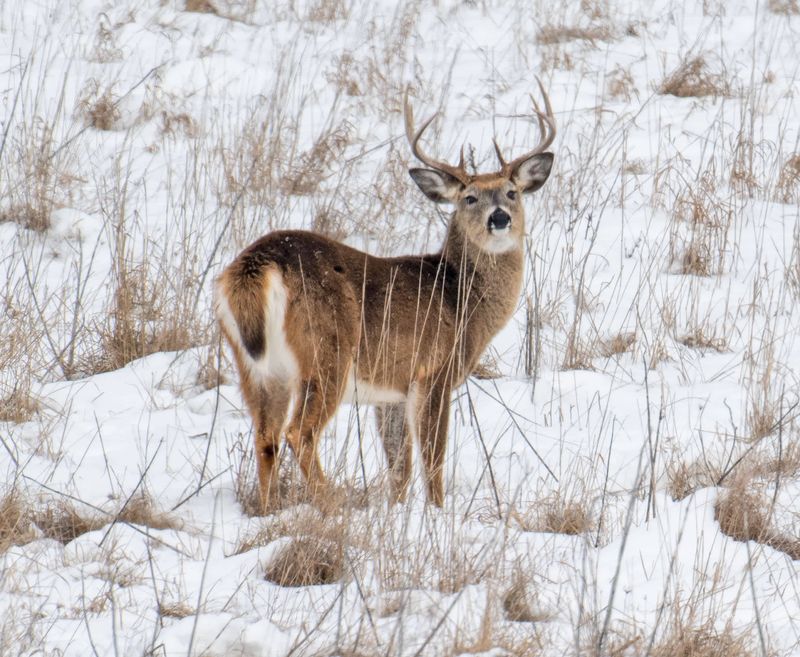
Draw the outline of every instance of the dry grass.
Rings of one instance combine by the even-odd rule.
[[[768,452],[764,450],[753,452],[751,457],[747,462],[746,466],[751,476],[758,479],[765,480],[780,478],[794,477],[800,474],[800,442],[788,442],[778,453],[772,450]]]
[[[742,480],[748,480],[754,488],[760,482],[773,481],[777,478],[783,479],[796,476],[800,471],[800,444],[790,442],[777,451],[774,445],[764,444],[751,445],[736,459],[732,454],[724,466],[704,459],[688,462],[675,455],[667,461],[666,472],[668,481],[667,489],[673,499],[680,500],[703,488],[715,487],[733,480],[732,488],[736,490],[743,488]]]
[[[10,546],[24,544],[34,539],[36,535],[31,524],[31,510],[26,502],[17,490],[13,489],[0,497],[0,554],[4,553]]]
[[[785,279],[789,288],[796,299],[800,299],[800,223],[796,223],[793,229],[792,246],[788,261],[785,266]]]
[[[340,160],[352,137],[353,127],[349,122],[343,121],[335,126],[322,132],[316,139],[312,147],[297,158],[288,173],[280,179],[284,193],[291,195],[309,195],[315,193],[319,188],[324,179],[323,173]]]
[[[508,589],[502,599],[502,606],[505,618],[511,622],[528,623],[540,622],[548,619],[548,615],[535,611],[527,592],[528,588],[526,578],[518,567],[514,574],[511,587]]]
[[[113,519],[108,516],[100,516],[80,512],[75,505],[67,501],[51,502],[43,509],[32,513],[32,520],[45,536],[66,544],[85,533],[98,530],[107,525]],[[143,493],[130,499],[116,516],[115,521],[150,527],[156,529],[176,528],[179,524],[175,519],[156,511],[150,497]]]
[[[769,10],[774,13],[789,16],[796,15],[800,15],[800,0],[769,0],[768,5]]]
[[[311,224],[311,228],[313,231],[337,240],[342,240],[346,238],[348,234],[349,217],[342,211],[334,207],[332,202],[323,206],[315,208]]]
[[[77,368],[79,374],[92,374],[119,369],[132,361],[157,352],[185,350],[205,340],[204,328],[207,324],[198,320],[194,315],[192,286],[197,284],[197,280],[191,277],[191,272],[175,272],[167,269],[169,263],[161,264],[161,271],[154,271],[153,258],[148,252],[134,258],[130,244],[123,200],[115,226],[115,256],[111,282],[112,295],[108,313],[98,329],[99,349],[87,354]]]
[[[552,45],[564,43],[577,40],[589,42],[593,44],[598,41],[611,41],[614,37],[613,31],[609,26],[601,25],[597,25],[585,27],[557,25],[553,25],[540,28],[537,34],[537,42],[541,45]]]
[[[135,360],[154,353],[187,349],[195,344],[186,325],[181,322],[174,321],[175,317],[165,308],[159,308],[156,288],[149,288],[152,296],[142,299],[142,293],[147,294],[147,288],[131,286],[119,286],[116,291],[112,308],[108,322],[100,334],[102,345],[101,352],[85,362],[81,369],[84,372],[93,374],[116,370]],[[135,272],[129,279],[126,275],[126,280],[136,279],[145,280],[146,276]]]
[[[577,330],[572,330],[567,343],[564,358],[561,367],[565,370],[581,370],[590,371],[594,369],[592,362],[593,358],[597,355],[596,350],[596,344],[588,344],[583,342],[579,339]],[[577,328],[577,321],[573,327]]]
[[[84,92],[79,104],[79,111],[83,118],[86,125],[98,130],[107,131],[114,130],[118,125],[121,115],[118,104],[111,89],[101,90],[97,81],[92,81]]]
[[[177,519],[157,510],[151,497],[146,492],[135,496],[128,500],[124,506],[116,516],[117,521],[149,527],[155,529],[177,529],[180,525]]]
[[[228,450],[228,460],[232,464],[233,484],[237,501],[243,514],[249,517],[257,517],[263,515],[256,478],[252,439],[249,435],[239,434]]]
[[[699,241],[692,241],[685,250],[680,261],[680,270],[683,274],[707,277],[711,275],[713,271],[711,263],[712,261],[712,253],[705,242]]]
[[[265,204],[270,206],[274,203],[286,165],[295,147],[296,127],[285,115],[280,113],[280,103],[273,103],[268,106],[271,112],[264,117],[260,108],[254,111],[237,132],[221,140],[216,149],[220,162],[214,167],[222,171],[221,178],[223,182],[217,192],[220,202],[231,207],[241,198],[255,205]],[[243,243],[249,242],[253,237],[249,232],[237,239]],[[280,226],[270,225],[270,229]]]
[[[166,603],[162,601],[158,606],[158,614],[162,617],[180,619],[195,615],[198,611],[186,602],[174,602]]]
[[[787,536],[776,531],[772,526],[770,515],[771,511],[763,495],[753,485],[753,479],[747,472],[734,478],[730,487],[720,495],[715,506],[715,517],[723,533],[737,541],[752,541],[766,545],[784,553],[794,560],[800,560],[800,538]]]
[[[701,326],[694,329],[676,340],[685,346],[693,349],[710,350],[720,353],[725,353],[728,349],[728,342],[723,338],[719,338],[713,335],[708,335]]]
[[[667,489],[671,497],[676,501],[684,499],[698,490],[712,486],[716,486],[722,475],[722,469],[708,463],[699,461],[688,462],[677,459],[673,459],[667,462]]]
[[[752,540],[758,542],[765,543],[769,541],[773,534],[767,512],[765,512],[763,496],[749,488],[748,478],[739,476],[735,481],[733,485],[720,495],[715,508],[715,517],[723,533],[738,541],[745,541]]]
[[[216,388],[217,386],[229,383],[228,378],[220,367],[220,360],[223,354],[218,347],[206,347],[201,350],[195,382],[202,390],[211,390]],[[215,339],[214,344],[219,345],[219,341]]]
[[[776,188],[777,197],[780,202],[787,203],[797,202],[800,197],[800,154],[793,154],[784,164],[780,172]]]
[[[248,552],[258,547],[264,546],[276,539],[274,528],[269,526],[260,529],[253,533],[244,536],[240,538],[234,551],[236,555]]]
[[[577,501],[565,501],[557,500],[545,510],[542,521],[541,531],[571,535],[578,535],[592,530],[594,526],[589,510],[585,503]]]
[[[338,92],[350,97],[363,96],[362,86],[365,82],[365,71],[361,70],[360,64],[350,52],[345,52],[333,60],[335,64],[334,70],[327,71],[325,75],[327,81],[335,86]]]
[[[658,93],[684,98],[689,97],[729,97],[731,93],[731,87],[723,74],[712,72],[705,58],[700,54],[683,61],[673,71],[669,73],[657,88]]]
[[[734,210],[730,204],[718,196],[716,179],[712,171],[704,171],[694,183],[688,185],[681,183],[673,206],[673,221],[670,232],[670,258],[672,263],[678,265],[678,273],[705,277],[722,274],[726,271],[727,258],[730,251],[730,230],[733,222]]]
[[[575,59],[567,50],[564,44],[556,44],[543,48],[541,68],[543,71],[550,70],[559,70],[570,71],[574,69],[576,65]]]
[[[756,638],[758,631],[755,627],[734,630],[729,623],[721,625],[720,613],[712,613],[710,619],[708,611],[698,609],[698,601],[692,596],[688,601],[676,598],[669,611],[672,615],[663,628],[648,636],[646,632],[627,625],[609,630],[599,642],[600,632],[596,632],[583,654],[607,657],[776,657],[767,645],[765,653]]]
[[[431,588],[445,594],[453,594],[462,590],[467,586],[481,583],[496,571],[497,563],[488,554],[484,555],[471,554],[467,546],[460,545],[454,541],[450,544],[433,546],[425,556],[429,563],[424,567],[420,564],[410,577],[406,574],[394,573],[388,576],[385,581],[398,584],[397,588],[408,586],[419,588]],[[413,545],[405,544],[404,549],[413,551]]]
[[[72,186],[77,179],[72,171],[74,153],[54,137],[54,126],[59,120],[59,116],[49,117],[32,116],[23,121],[8,127],[1,154],[0,166],[3,170],[0,211],[0,223],[9,222],[15,223],[24,228],[39,233],[46,232],[51,226],[52,211],[68,202]]]
[[[490,380],[497,379],[502,377],[502,372],[500,371],[496,355],[487,351],[473,369],[472,376],[481,380]]]
[[[184,8],[186,12],[207,13],[216,15],[220,15],[215,6],[208,0],[186,0]]]
[[[711,622],[699,627],[676,627],[654,645],[649,653],[653,657],[756,657],[758,654],[753,638],[745,633],[738,634],[728,630],[718,631]]]
[[[752,396],[746,418],[750,442],[758,442],[780,429],[781,423],[781,404],[772,398],[772,391],[769,377],[765,377],[764,381],[752,391]]]
[[[637,159],[627,160],[624,165],[623,171],[626,175],[630,175],[637,176],[646,174],[648,170],[646,164],[643,160]]]
[[[608,358],[630,351],[636,340],[636,334],[632,332],[620,332],[609,339],[601,342],[600,347],[600,356]]]
[[[245,23],[249,23],[257,7],[257,0],[185,0],[184,11],[193,13],[206,14],[217,16],[226,20]]]
[[[64,501],[49,504],[42,510],[33,514],[33,521],[46,537],[53,539],[65,544],[88,532],[98,530],[108,523],[107,519],[82,514],[75,506],[68,502]]]
[[[0,210],[0,224],[8,222],[17,224],[26,229],[38,232],[44,232],[49,229],[51,224],[50,215],[51,207],[47,207],[47,203],[41,205],[30,203],[24,203],[20,205],[16,205]]]
[[[258,517],[264,515],[260,501],[260,495],[258,485],[248,476],[237,479],[236,496],[238,503],[243,514],[249,517]]]
[[[28,386],[14,387],[9,393],[0,393],[0,422],[8,422],[17,424],[31,420],[41,410],[41,403],[38,398],[31,394]]]
[[[280,551],[267,568],[264,578],[281,586],[292,587],[310,586],[332,584],[340,580],[344,573],[344,553],[342,545],[315,538],[308,537],[295,539]]]
[[[618,66],[607,75],[606,82],[607,93],[612,99],[630,102],[636,90],[635,83],[630,71],[620,66]]]
[[[351,545],[354,538],[348,514],[326,515],[310,505],[301,510],[291,509],[274,514],[265,519],[260,529],[254,533],[244,537],[239,541],[235,553],[240,554],[283,538],[290,538],[295,541],[311,540],[327,546],[334,545],[343,550],[345,545]]]
[[[119,25],[112,25],[105,14],[101,14],[98,18],[94,44],[92,50],[86,57],[90,61],[100,63],[108,63],[122,60],[124,56],[124,52],[119,48],[116,42],[115,29]]]
[[[580,535],[590,531],[596,531],[598,523],[593,517],[589,504],[585,500],[571,499],[565,499],[557,494],[540,502],[532,509],[524,513],[512,510],[511,515],[519,524],[524,531],[539,532],[573,535]]]
[[[162,134],[171,136],[178,135],[182,135],[191,139],[197,138],[200,134],[200,129],[196,121],[187,112],[174,113],[164,110],[160,114],[162,125]]]
[[[310,5],[305,19],[314,23],[330,23],[348,18],[349,14],[349,9],[345,0],[317,0]]]

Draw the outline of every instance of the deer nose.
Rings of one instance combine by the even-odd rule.
[[[502,230],[508,228],[511,222],[511,218],[509,214],[500,208],[496,208],[489,217],[488,222],[488,228],[490,231],[495,230]]]

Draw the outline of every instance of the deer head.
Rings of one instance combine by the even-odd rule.
[[[404,106],[406,133],[414,155],[429,168],[411,168],[408,173],[427,197],[437,203],[450,203],[456,207],[450,227],[458,230],[476,247],[490,253],[503,253],[520,244],[525,229],[521,195],[538,190],[549,177],[554,157],[552,152],[545,152],[556,137],[555,121],[549,98],[541,83],[537,80],[544,100],[545,112],[541,111],[535,100],[531,97],[541,133],[539,143],[531,150],[509,162],[505,161],[499,146],[494,140],[495,151],[500,165],[499,170],[491,173],[471,174],[467,172],[462,147],[458,166],[434,159],[423,152],[419,144],[421,137],[436,116],[431,117],[416,131],[413,125],[413,112],[406,93]]]

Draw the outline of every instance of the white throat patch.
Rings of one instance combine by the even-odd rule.
[[[512,237],[510,227],[500,229],[494,229],[490,231],[490,237],[484,246],[484,250],[494,254],[498,254],[507,252],[517,247],[517,241]]]

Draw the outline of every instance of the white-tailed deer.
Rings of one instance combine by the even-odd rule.
[[[413,435],[418,439],[426,477],[428,500],[441,507],[444,499],[443,470],[451,393],[470,374],[487,345],[514,313],[523,279],[523,243],[525,228],[522,195],[539,189],[549,176],[554,155],[546,150],[555,138],[556,129],[551,104],[540,81],[545,113],[534,103],[541,139],[534,149],[507,163],[494,142],[500,169],[494,173],[468,174],[462,153],[458,166],[435,160],[421,151],[419,140],[434,116],[415,131],[407,93],[405,101],[406,132],[414,155],[429,168],[410,168],[411,177],[430,200],[454,205],[443,246],[436,254],[378,258],[312,232],[276,230],[248,246],[223,272],[216,282],[215,305],[221,331],[232,348],[245,401],[253,419],[261,505],[266,510],[272,504],[278,482],[276,457],[284,434],[314,495],[320,495],[327,485],[317,452],[318,437],[340,404],[356,397],[360,403],[379,405],[378,418],[391,476],[394,500],[403,501],[410,482]]]

